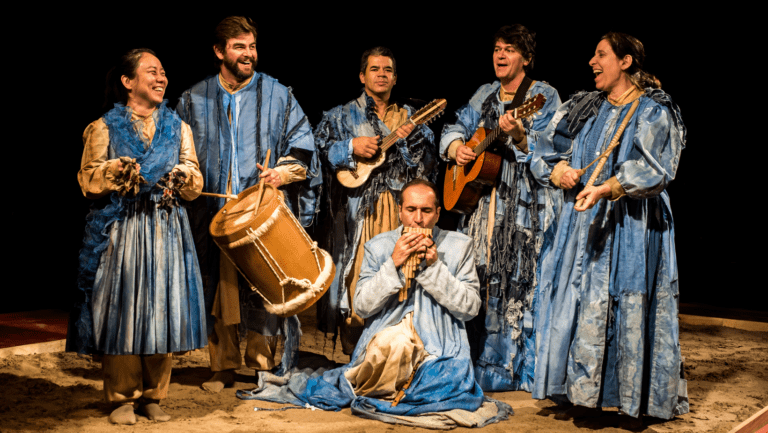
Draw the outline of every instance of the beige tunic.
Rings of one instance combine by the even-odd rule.
[[[98,198],[118,190],[115,181],[118,170],[118,159],[108,159],[109,151],[109,134],[108,127],[101,118],[88,125],[83,135],[84,149],[81,161],[81,167],[78,173],[78,181],[85,197],[92,199]],[[187,124],[182,122],[181,129],[181,146],[179,156],[179,163],[173,168],[184,173],[188,177],[186,182],[179,192],[182,199],[192,200],[199,196],[203,186],[203,179],[199,169],[191,129]],[[140,135],[146,146],[150,147],[155,131],[155,121],[152,115],[144,117],[134,114],[130,117],[137,128],[141,128]]]
[[[345,281],[348,288],[349,303],[351,312],[347,324],[351,326],[363,326],[364,322],[354,311],[353,306],[354,295],[362,264],[364,249],[364,244],[377,235],[396,229],[400,224],[398,207],[392,194],[388,191],[384,191],[379,197],[373,214],[366,212],[361,235],[354,260],[352,269]],[[382,121],[389,130],[394,132],[399,127],[407,121],[408,111],[393,104],[387,107],[383,118],[379,116]]]

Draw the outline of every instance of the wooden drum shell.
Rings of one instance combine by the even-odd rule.
[[[264,298],[266,311],[287,318],[308,308],[322,296],[330,285],[335,274],[335,267],[329,254],[320,248],[311,240],[302,226],[284,203],[282,193],[267,183],[258,211],[254,212],[259,190],[258,184],[239,193],[237,200],[231,200],[223,206],[211,221],[210,234],[222,251],[235,265],[254,290]]]

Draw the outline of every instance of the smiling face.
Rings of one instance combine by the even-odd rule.
[[[248,32],[227,40],[224,52],[222,52],[214,45],[215,56],[222,61],[220,68],[222,75],[227,82],[243,82],[254,74],[257,58],[256,43],[252,33]]]
[[[128,93],[128,99],[126,105],[133,108],[137,107],[152,108],[163,102],[164,95],[168,82],[165,72],[158,58],[151,54],[147,53],[143,53],[136,69],[134,78],[129,78],[124,75],[120,78]]]
[[[365,91],[370,96],[376,96],[384,100],[389,100],[389,96],[394,85],[395,85],[397,76],[394,72],[393,62],[390,57],[382,56],[368,56],[368,61],[364,74],[362,71],[359,75],[361,83],[365,84]]]
[[[502,83],[506,83],[510,82],[516,78],[524,76],[524,67],[529,64],[529,60],[525,59],[514,45],[507,43],[500,39],[496,41],[493,54],[493,59],[494,69],[497,77]]]
[[[632,56],[626,55],[623,59],[619,59],[614,52],[609,43],[605,38],[598,43],[594,57],[588,62],[595,75],[595,83],[598,90],[604,91],[610,94],[620,88],[624,87],[629,80],[628,76],[624,71],[629,68],[632,62]]]
[[[404,227],[434,228],[439,218],[440,209],[437,205],[437,198],[433,189],[425,185],[417,184],[407,187],[402,193],[402,204],[399,209],[399,217]]]

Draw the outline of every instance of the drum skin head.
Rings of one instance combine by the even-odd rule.
[[[211,222],[209,229],[210,233],[214,238],[221,237],[230,237],[241,231],[245,230],[249,227],[255,227],[267,220],[277,204],[276,195],[283,193],[266,183],[265,188],[258,212],[254,214],[256,202],[258,199],[260,190],[259,185],[255,185],[241,192],[236,200],[231,200],[225,204],[214,217]],[[240,239],[244,234],[235,237]]]

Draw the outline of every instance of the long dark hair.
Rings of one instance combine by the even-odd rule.
[[[656,88],[660,88],[660,82],[651,74],[642,69],[645,58],[644,46],[637,38],[620,32],[609,32],[600,39],[607,40],[610,45],[614,53],[619,59],[623,59],[626,55],[630,55],[633,60],[631,65],[626,71],[633,83],[642,89],[647,87]]]
[[[145,52],[157,57],[153,50],[146,48],[131,49],[121,57],[118,64],[111,68],[107,74],[106,78],[105,99],[103,108],[107,110],[111,109],[114,104],[118,102],[127,104],[128,94],[127,90],[120,79],[124,75],[131,79],[135,78],[140,59]]]

